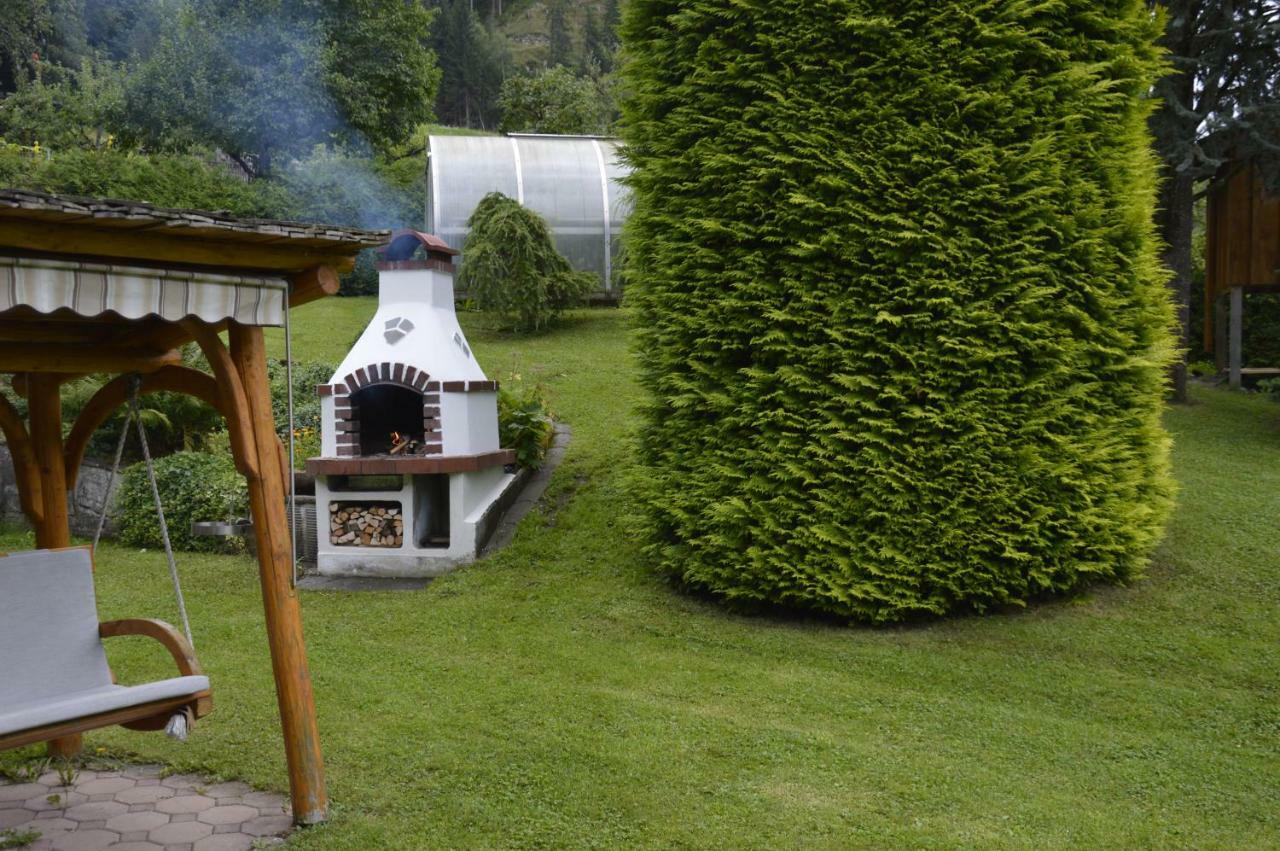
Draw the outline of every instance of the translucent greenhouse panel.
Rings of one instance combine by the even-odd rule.
[[[504,137],[464,136],[431,136],[428,175],[426,227],[441,237],[452,247],[461,250],[467,231],[466,224],[476,206],[487,193],[497,191],[516,199],[519,193],[516,161],[511,139]]]
[[[604,277],[604,211],[600,168],[593,141],[589,139],[563,139],[540,137],[513,137],[518,145],[523,176],[524,204],[542,216],[551,228],[558,248],[575,268],[593,272]]]
[[[623,260],[622,250],[623,244],[623,227],[632,207],[630,191],[620,182],[629,175],[630,169],[620,159],[620,146],[616,143],[602,140],[600,143],[604,157],[609,211],[609,244],[611,273],[610,280],[606,280],[606,289],[612,290],[617,289],[617,282],[620,271],[619,267]]]
[[[460,250],[467,234],[466,222],[481,199],[489,192],[498,191],[520,201],[547,221],[557,247],[577,270],[590,271],[601,278],[603,289],[611,289],[610,270],[620,251],[618,236],[630,207],[626,190],[617,183],[629,170],[618,161],[617,144],[608,140],[580,137],[520,135],[507,137],[431,136],[425,225]]]

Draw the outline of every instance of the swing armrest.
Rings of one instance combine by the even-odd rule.
[[[203,676],[204,673],[195,655],[194,650],[186,638],[171,625],[163,621],[152,619],[122,619],[99,624],[99,633],[102,638],[137,635],[149,637],[158,641],[169,651],[182,676]]]

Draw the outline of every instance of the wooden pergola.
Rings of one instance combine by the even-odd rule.
[[[236,219],[226,214],[167,209],[139,203],[72,198],[0,189],[0,372],[11,374],[14,390],[29,402],[26,422],[11,403],[0,397],[0,425],[11,451],[23,510],[33,526],[40,549],[69,546],[67,494],[73,488],[91,435],[126,400],[133,374],[140,375],[140,392],[171,391],[194,395],[216,408],[227,422],[236,467],[247,480],[256,541],[265,616],[290,781],[294,820],[302,824],[324,821],[327,805],[322,757],[293,569],[286,508],[288,461],[273,422],[263,327],[281,324],[285,310],[337,292],[339,273],[350,269],[359,250],[386,242],[387,233],[283,222]],[[60,386],[77,375],[119,373],[98,391],[63,439]],[[210,364],[210,374],[182,364],[179,347],[194,340]],[[81,746],[79,733],[49,743],[56,753],[75,753]]]

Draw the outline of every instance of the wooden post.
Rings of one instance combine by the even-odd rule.
[[[1224,294],[1217,297],[1212,303],[1214,307],[1213,325],[1214,329],[1213,342],[1216,369],[1219,374],[1226,372],[1228,366],[1227,343],[1228,312],[1229,306],[1228,296]]]
[[[29,379],[29,433],[40,482],[41,516],[34,524],[37,547],[44,549],[67,547],[70,541],[62,436],[60,388],[62,376],[55,374],[32,374]],[[82,735],[77,733],[48,741],[47,749],[50,756],[69,757],[77,755],[83,747]]]
[[[43,509],[39,472],[27,426],[13,405],[4,397],[0,395],[0,428],[9,447],[13,464],[21,509],[34,529],[43,521]]]
[[[313,693],[304,644],[299,600],[292,581],[293,570],[280,455],[278,451],[268,381],[263,329],[230,323],[231,357],[241,378],[248,411],[244,412],[256,456],[257,475],[248,482],[255,531],[266,622],[289,771],[294,821],[300,824],[313,824],[326,819],[327,799]]]
[[[1229,388],[1234,389],[1241,389],[1243,303],[1243,289],[1239,286],[1231,287],[1230,295],[1229,338],[1228,350]]]
[[[60,376],[48,374],[33,374],[30,378],[29,431],[41,484],[42,519],[35,527],[37,546],[41,548],[57,548],[70,546],[70,540],[61,425]]]

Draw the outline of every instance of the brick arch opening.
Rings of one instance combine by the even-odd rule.
[[[364,366],[345,376],[342,383],[325,386],[322,392],[331,392],[335,399],[339,456],[347,456],[384,454],[390,450],[392,430],[422,441],[425,455],[440,454],[442,450],[442,435],[440,425],[440,382],[431,380],[427,372],[402,364],[382,363]]]
[[[424,441],[423,394],[403,385],[388,383],[366,385],[351,395],[350,400],[355,420],[358,424],[359,454],[364,456],[384,454],[390,451],[396,435],[419,441]]]

